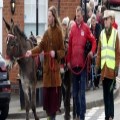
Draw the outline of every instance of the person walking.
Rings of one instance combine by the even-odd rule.
[[[88,39],[90,41],[92,45],[92,49],[91,50],[88,54],[88,56],[92,57],[96,49],[96,41],[90,30],[90,29],[87,25],[83,20],[83,15],[84,15],[81,7],[79,5],[76,9],[76,23],[72,26],[69,38],[69,42],[68,49],[67,59],[68,63],[67,64],[69,69],[70,69],[75,72],[72,73],[73,87],[73,97],[75,101],[75,102],[77,117],[78,120],[85,120],[86,106],[85,92],[86,78],[86,70],[87,69],[83,68],[85,63],[85,54],[84,56],[85,46]],[[82,69],[84,70],[78,74],[75,73],[78,72]]]
[[[98,69],[101,68],[101,78],[103,85],[103,96],[104,100],[105,114],[105,120],[113,120],[114,118],[114,100],[113,93],[115,78],[116,77],[118,73],[119,59],[119,41],[118,34],[117,30],[113,27],[112,26],[112,15],[110,11],[111,10],[106,10],[105,9],[103,18],[104,20],[104,24],[105,28],[103,29],[101,33],[99,42],[98,47],[96,63],[96,73]]]
[[[64,112],[65,110],[64,120],[70,120],[70,104],[71,90],[71,75],[70,71],[67,66],[66,56],[68,47],[69,29],[68,31],[69,23],[69,17],[65,17],[64,19],[63,17],[62,24],[63,35],[65,50],[65,56],[61,61],[61,63],[64,69],[64,72],[61,71],[62,81],[62,94],[64,105]]]
[[[65,55],[64,44],[63,40],[61,27],[59,23],[58,18],[57,11],[55,6],[51,6],[48,11],[48,23],[49,27],[48,28],[45,32],[41,41],[40,44],[31,50],[29,50],[26,52],[26,56],[28,57],[33,55],[34,57],[34,54],[38,54],[44,51],[44,55],[43,70],[43,108],[46,112],[48,117],[48,120],[55,120],[56,112],[59,110],[60,106],[60,96],[61,92],[60,88],[61,84],[60,67],[60,62],[61,60],[64,56]]]

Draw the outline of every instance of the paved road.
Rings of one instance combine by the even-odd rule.
[[[104,107],[102,106],[100,107],[95,107],[91,109],[87,110],[86,116],[85,120],[104,120],[105,115],[104,114]],[[119,111],[120,107],[120,93],[119,95],[115,101],[115,119],[113,120],[120,120],[117,118],[120,118],[120,109]],[[57,116],[56,120],[64,120],[64,114],[60,115],[57,115]],[[19,120],[17,119],[6,119],[9,120]],[[43,119],[39,119],[42,120],[46,120],[46,118],[41,118]],[[25,120],[23,117],[22,119],[18,119],[21,120]],[[35,119],[31,119],[29,120],[33,120]]]

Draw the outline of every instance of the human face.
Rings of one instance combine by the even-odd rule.
[[[92,10],[89,10],[88,15],[89,19],[92,15]]]
[[[110,28],[112,23],[112,21],[111,17],[107,17],[109,18],[104,18],[104,25],[106,29]]]
[[[94,29],[96,25],[96,20],[95,19],[91,19],[91,24]]]
[[[83,19],[82,13],[81,15],[81,11],[76,11],[76,22],[79,26],[82,21]]]
[[[62,24],[62,29],[65,30],[67,29],[67,25],[66,24]]]
[[[48,11],[48,25],[53,26],[54,24],[54,16],[53,16],[51,11]]]

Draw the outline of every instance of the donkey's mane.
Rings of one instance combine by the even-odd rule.
[[[21,31],[19,27],[17,26],[19,25],[16,25],[14,26],[15,30],[16,34],[17,33],[24,38],[27,39],[27,37],[23,31]]]

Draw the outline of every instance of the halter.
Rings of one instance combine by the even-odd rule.
[[[7,38],[7,45],[11,37],[13,41],[14,40],[17,38],[15,35],[8,33]]]
[[[8,33],[6,43],[7,41],[7,45],[8,45],[9,41],[12,40],[14,41],[17,37],[15,35]],[[12,51],[13,53],[16,47],[17,49],[17,44],[16,43],[12,43],[12,47],[11,45],[12,49]],[[17,60],[17,58],[13,56],[13,59],[16,60]],[[8,54],[7,57],[9,58]],[[11,38],[11,39],[10,40],[10,38]]]

